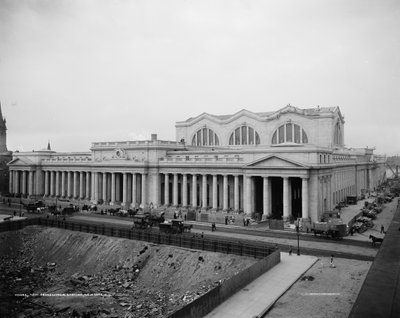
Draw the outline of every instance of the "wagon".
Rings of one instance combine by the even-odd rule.
[[[327,237],[331,237],[337,239],[339,239],[344,238],[342,237],[346,235],[347,228],[347,224],[328,222],[314,222],[311,229],[315,236],[318,235],[322,235]]]
[[[139,214],[141,215],[136,214],[138,215],[134,215],[133,218],[134,227],[137,228],[145,229],[152,226],[152,224],[148,216],[149,215]]]

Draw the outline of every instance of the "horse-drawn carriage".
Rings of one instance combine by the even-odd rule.
[[[159,224],[160,233],[161,232],[172,234],[180,234],[184,232],[190,232],[193,225],[189,224],[185,224],[182,219],[172,219],[174,220],[167,221]]]
[[[27,204],[23,204],[27,212],[38,213],[43,213],[42,209],[40,209],[45,207],[45,204],[41,201],[35,201],[37,202],[32,202]]]
[[[152,227],[153,223],[151,221],[148,214],[137,214],[133,216],[133,223],[135,228],[146,229],[149,227]]]
[[[372,241],[372,245],[374,246],[377,244],[375,243],[380,243],[380,244],[382,243],[384,238],[381,237],[377,237],[373,235],[369,235],[369,239],[373,240]]]

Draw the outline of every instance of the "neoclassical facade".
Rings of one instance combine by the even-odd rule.
[[[215,213],[244,213],[276,218],[303,218],[317,221],[324,212],[332,210],[336,204],[349,196],[359,195],[364,191],[372,190],[385,180],[385,157],[375,155],[371,148],[353,149],[344,146],[344,119],[338,107],[301,109],[289,105],[277,111],[258,113],[242,110],[232,115],[215,116],[207,113],[176,123],[176,141],[161,141],[155,134],[147,141],[96,142],[91,145],[90,152],[80,153],[60,153],[49,150],[30,152],[15,152],[9,165],[10,171],[9,192],[22,195],[66,198],[84,201],[99,202],[119,206],[135,206],[174,207],[198,211],[202,214]]]

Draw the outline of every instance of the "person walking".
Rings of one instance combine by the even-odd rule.
[[[384,225],[381,225],[381,229],[380,233],[385,233],[384,229]]]
[[[292,254],[292,246],[290,246],[289,249],[289,256],[293,255]]]
[[[331,254],[330,265],[331,268],[335,268],[335,266],[333,262],[333,254]]]

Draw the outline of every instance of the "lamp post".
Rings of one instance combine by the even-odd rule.
[[[297,255],[300,255],[299,240],[300,233],[299,230],[299,224],[298,221],[296,225],[297,239]]]

